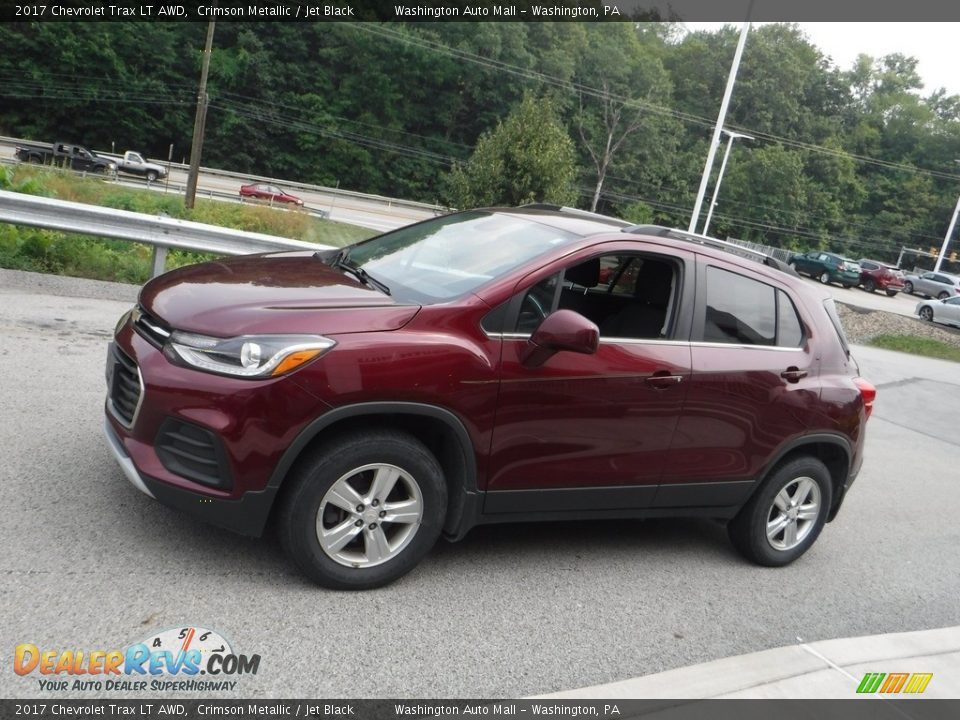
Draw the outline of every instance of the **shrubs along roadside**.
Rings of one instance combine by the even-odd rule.
[[[372,230],[321,219],[302,211],[285,211],[263,206],[198,199],[194,210],[185,209],[181,194],[127,188],[96,178],[83,178],[51,170],[27,166],[0,167],[0,189],[14,191],[153,215],[163,214],[170,217],[225,227],[338,246],[346,245],[376,234]],[[0,222],[0,267],[97,279],[141,284],[149,278],[153,246],[138,243],[11,225]],[[171,269],[208,259],[209,255],[172,249],[167,258],[167,268]]]

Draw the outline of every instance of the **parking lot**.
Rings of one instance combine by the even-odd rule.
[[[956,465],[960,443],[954,430],[960,390],[955,364],[856,347],[863,374],[878,385],[879,397],[868,430],[865,465],[838,518],[803,559],[781,570],[750,566],[731,549],[722,526],[697,519],[479,527],[459,544],[440,544],[416,570],[390,587],[366,593],[335,593],[310,586],[286,562],[275,539],[244,538],[195,522],[143,496],[124,479],[102,439],[103,361],[113,323],[135,298],[133,288],[0,270],[0,402],[6,413],[0,429],[0,487],[4,508],[0,633],[6,648],[27,641],[46,648],[118,649],[166,629],[191,625],[214,629],[232,642],[235,651],[262,656],[259,670],[219,697],[516,697],[601,683],[806,640],[960,625]],[[838,301],[847,292],[882,309],[911,314],[918,298],[833,289]],[[0,692],[5,697],[43,697],[36,680],[8,671],[0,673]]]
[[[828,288],[836,301],[858,306],[874,310],[879,310],[907,316],[916,316],[915,308],[917,304],[925,299],[923,296],[908,294],[902,291],[893,297],[888,297],[882,290],[869,293],[859,288],[845,288],[839,285],[829,285]],[[808,283],[820,285],[819,281],[803,276]]]

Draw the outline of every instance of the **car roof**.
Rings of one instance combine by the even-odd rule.
[[[482,208],[483,211],[516,217],[521,217],[584,237],[605,232],[616,231],[631,225],[627,221],[574,208],[568,208],[557,205],[548,205],[540,203],[512,208]]]
[[[478,209],[482,211],[517,217],[522,217],[587,238],[596,235],[608,235],[614,232],[696,244],[710,255],[719,259],[728,259],[731,254],[739,258],[752,261],[788,275],[799,277],[795,269],[786,263],[762,252],[709,236],[664,226],[643,224],[636,225],[620,219],[578,209],[539,203],[512,208],[498,207]]]

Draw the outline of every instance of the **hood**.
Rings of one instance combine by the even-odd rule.
[[[140,303],[147,312],[169,327],[220,337],[266,333],[335,334],[392,330],[405,326],[421,307],[417,305],[400,305],[391,297],[361,283],[351,274],[331,268],[307,251],[235,257],[180,268],[150,280],[141,290]]]

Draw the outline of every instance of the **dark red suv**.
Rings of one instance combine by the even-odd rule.
[[[332,588],[371,588],[407,573],[442,535],[456,541],[477,524],[534,520],[696,516],[726,519],[733,544],[750,560],[775,567],[802,556],[837,512],[861,465],[865,426],[876,390],[858,374],[828,293],[803,282],[777,261],[707,238],[545,205],[463,212],[412,225],[338,251],[282,253],[226,259],[178,269],[149,282],[117,327],[107,362],[106,435],[129,481],[150,496],[216,525],[256,536],[274,524],[292,560],[314,581]]]
[[[888,296],[893,297],[903,290],[905,286],[903,273],[896,267],[875,260],[861,259],[859,263],[861,269],[860,284],[864,290],[871,293],[879,289],[885,292]]]

